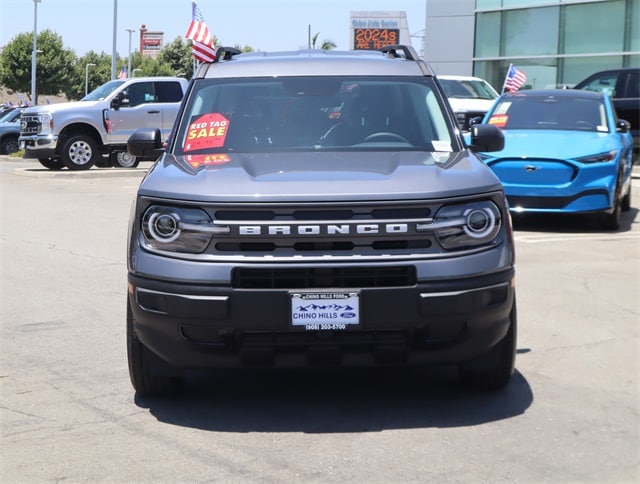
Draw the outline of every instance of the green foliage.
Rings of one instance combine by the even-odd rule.
[[[159,52],[158,61],[165,63],[172,69],[174,75],[179,75],[188,79],[192,77],[193,73],[193,59],[191,45],[180,37],[176,37],[170,44],[164,46],[164,48]]]
[[[314,34],[311,39],[311,48],[314,49],[331,50],[335,48],[336,48],[336,45],[333,41],[329,40],[324,40],[318,47],[317,43],[319,35],[319,31],[318,33]]]
[[[57,34],[49,30],[44,30],[37,35],[37,48],[39,52],[36,58],[36,100],[31,100],[36,105],[38,96],[56,96],[63,95],[70,100],[78,100],[85,96],[85,88],[90,92],[111,79],[111,55],[90,51],[83,56],[77,57],[73,50],[64,48],[62,38]],[[190,41],[177,37],[172,42],[164,46],[156,59],[142,56],[140,52],[131,52],[131,76],[180,76],[189,79],[193,76],[194,62]],[[33,47],[33,33],[22,33],[15,36],[0,52],[0,84],[11,93],[24,93],[26,98],[30,99],[31,85],[31,58]],[[123,66],[128,66],[128,59],[119,57],[116,60],[116,75]],[[237,47],[244,52],[253,52],[252,46]],[[219,46],[218,39],[214,38],[214,46]]]
[[[0,57],[0,66],[1,83],[11,92],[22,92],[35,104],[39,95],[57,95],[71,82],[74,62],[76,57],[74,51],[63,47],[62,38],[50,30],[44,30],[37,35],[36,76],[36,99],[31,100],[31,61],[33,46],[33,33],[18,34],[12,41],[5,46]]]

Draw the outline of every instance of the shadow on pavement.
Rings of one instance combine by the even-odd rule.
[[[595,233],[612,234],[626,232],[630,231],[634,223],[637,223],[639,210],[635,207],[631,207],[630,211],[622,212],[620,228],[616,231],[606,230],[601,227],[596,216],[583,214],[558,214],[554,213],[536,214],[516,214],[512,215],[514,230],[519,231],[551,232],[554,233]]]
[[[517,370],[507,388],[497,392],[478,392],[462,388],[452,367],[412,369],[273,370],[269,371],[242,370],[224,371],[217,375],[207,374],[194,375],[187,379],[183,393],[173,398],[147,400],[136,397],[136,405],[149,410],[159,421],[175,425],[219,432],[294,432],[317,433],[376,432],[391,429],[422,428],[442,428],[478,425],[523,414],[532,403],[533,393],[525,378]]]

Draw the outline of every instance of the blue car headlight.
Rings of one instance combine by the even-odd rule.
[[[609,162],[615,160],[617,154],[617,150],[612,150],[610,151],[578,158],[574,159],[580,163],[589,164],[594,163]]]

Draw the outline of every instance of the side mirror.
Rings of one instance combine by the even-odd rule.
[[[123,91],[119,91],[114,97],[111,101],[110,103],[110,107],[115,110],[117,111],[121,106],[128,103],[128,99],[125,98],[125,95]]]
[[[625,133],[629,132],[631,128],[631,124],[627,121],[623,119],[619,119],[616,124],[616,131],[621,133]]]
[[[500,128],[494,125],[486,124],[477,124],[470,127],[470,139],[469,148],[478,152],[488,152],[499,151],[504,148],[504,135]]]
[[[164,151],[164,146],[160,129],[156,128],[140,128],[133,132],[127,142],[127,150],[129,154],[148,160],[156,160]]]

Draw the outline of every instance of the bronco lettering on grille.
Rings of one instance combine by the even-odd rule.
[[[266,235],[295,235],[304,236],[308,235],[312,236],[317,235],[361,235],[384,234],[403,234],[409,231],[407,223],[398,223],[374,224],[328,224],[324,225],[318,224],[292,225],[242,225],[238,226],[238,231],[239,235],[247,236]]]

